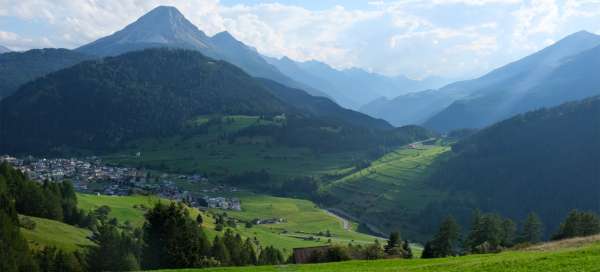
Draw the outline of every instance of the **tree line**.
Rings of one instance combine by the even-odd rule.
[[[499,214],[490,213],[484,214],[476,210],[473,215],[472,222],[467,234],[463,237],[461,227],[453,217],[449,216],[441,223],[437,232],[431,240],[426,243],[421,258],[437,258],[470,254],[496,253],[510,247],[524,247],[544,241],[544,225],[540,218],[534,213],[529,213],[519,230],[517,224],[508,218],[502,218]],[[593,212],[588,212],[572,210],[564,220],[557,231],[551,236],[551,240],[556,240],[600,234],[600,217]]]

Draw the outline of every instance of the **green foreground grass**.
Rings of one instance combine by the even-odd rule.
[[[21,228],[21,232],[25,238],[29,243],[31,248],[41,248],[47,246],[55,246],[58,248],[68,251],[75,251],[86,247],[95,245],[92,241],[87,238],[91,235],[91,230],[76,227],[60,222],[52,220],[28,216],[20,216],[22,217],[26,217],[35,222],[35,228],[31,230],[23,228]]]
[[[578,247],[557,249],[552,251],[509,251],[497,254],[475,255],[436,259],[418,259],[408,260],[396,259],[369,261],[354,261],[335,263],[296,265],[266,266],[231,268],[197,269],[161,270],[166,271],[189,272],[196,271],[208,272],[219,271],[231,271],[250,272],[259,271],[263,272],[274,271],[286,272],[301,271],[328,272],[346,271],[351,272],[375,272],[386,271],[409,272],[536,272],[589,272],[600,271],[600,242]]]

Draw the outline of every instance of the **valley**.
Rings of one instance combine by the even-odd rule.
[[[336,4],[334,14],[315,13],[312,6],[302,2],[290,9],[282,2],[233,4],[222,0],[209,7],[173,2],[174,7],[145,3],[97,6],[93,0],[79,3],[89,14],[90,21],[68,17],[64,25],[53,22],[42,28],[23,19],[41,13],[48,17],[79,10],[66,2],[64,9],[47,11],[53,3],[42,0],[27,8],[11,2],[18,10],[0,8],[0,22],[8,22],[15,35],[0,26],[0,48],[0,272],[208,271],[597,271],[600,264],[600,92],[597,71],[600,66],[600,36],[573,25],[551,31],[526,32],[522,27],[517,38],[501,20],[462,28],[435,25],[467,9],[478,15],[487,4],[458,1],[368,3],[368,8]],[[407,7],[418,9],[450,6],[457,8],[429,14],[437,20],[418,20]],[[263,22],[265,9],[276,14],[270,23],[287,22],[292,25],[276,29]],[[38,48],[62,40],[66,48]],[[511,1],[491,17],[496,18],[514,5]],[[94,28],[99,18],[115,22]],[[529,13],[513,10],[506,19]],[[47,28],[52,38],[36,37]],[[393,21],[394,30],[378,28]],[[377,17],[377,27],[365,25]],[[349,35],[369,30],[369,36]],[[513,38],[509,45],[503,35]],[[385,41],[373,39],[384,34]]]

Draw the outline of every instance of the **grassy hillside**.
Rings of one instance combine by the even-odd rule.
[[[131,143],[128,148],[120,152],[104,157],[110,162],[129,165],[141,165],[157,169],[175,172],[195,172],[211,174],[211,176],[220,176],[264,169],[275,175],[283,176],[314,175],[350,165],[355,157],[364,156],[364,152],[349,152],[326,154],[318,154],[306,148],[300,148],[288,147],[274,143],[272,137],[238,137],[234,140],[229,140],[224,136],[234,134],[245,128],[265,126],[276,124],[272,121],[261,119],[257,116],[241,115],[230,115],[221,117],[222,122],[209,124],[210,116],[201,116],[191,121],[189,126],[204,126],[205,132],[191,136],[177,136],[168,138],[139,140]],[[141,157],[135,157],[136,152],[141,152]]]
[[[498,272],[502,271],[521,272],[542,272],[551,271],[556,272],[561,271],[565,272],[580,271],[598,271],[600,264],[600,242],[596,242],[579,245],[567,245],[567,247],[536,248],[522,251],[509,251],[497,254],[475,255],[437,259],[424,259],[404,260],[400,259],[369,261],[352,261],[348,262],[304,265],[292,265],[236,268],[220,268],[201,270],[188,269],[180,270],[163,270],[166,271],[189,272],[194,271],[241,271],[245,272],[258,271],[306,271],[325,272],[348,271],[367,271],[430,272]]]
[[[128,220],[132,225],[140,227],[144,221],[144,215],[148,208],[153,207],[160,199],[154,196],[129,196],[125,197],[101,195],[100,196],[88,194],[78,194],[78,207],[86,211],[93,210],[101,206],[107,206],[111,208],[111,211],[108,217],[113,217],[118,219],[120,223],[123,223]]]
[[[417,144],[412,147],[406,146],[389,153],[374,162],[368,167],[357,172],[346,174],[341,169],[337,175],[342,176],[329,184],[324,190],[334,199],[332,207],[342,210],[372,225],[376,225],[383,231],[401,230],[407,238],[415,239],[416,230],[414,225],[408,223],[414,215],[430,202],[446,198],[446,194],[430,186],[424,182],[435,160],[449,151],[449,147],[438,145],[427,145]]]
[[[21,232],[32,248],[39,248],[45,246],[55,246],[64,250],[73,251],[94,245],[94,243],[86,238],[91,235],[91,230],[76,227],[60,222],[52,220],[27,216],[21,216],[21,218],[25,217],[35,222],[35,228],[31,230],[23,228],[21,228]]]
[[[249,229],[242,227],[238,227],[238,231],[243,235],[249,237],[257,236],[263,245],[270,245],[290,251],[293,247],[302,247],[320,245],[326,245],[329,238],[334,243],[346,244],[351,243],[372,243],[376,237],[356,232],[357,225],[349,221],[346,226],[341,219],[335,217],[318,207],[312,202],[304,200],[249,194],[238,195],[241,201],[243,210],[238,212],[226,211],[229,216],[245,221],[257,219],[284,218],[286,222],[278,224],[272,224],[256,225]],[[329,230],[331,237],[325,235]]]
[[[243,221],[249,221],[257,219],[285,218],[287,222],[280,224],[274,224],[256,225],[251,228],[246,228],[243,223],[238,225],[234,232],[240,233],[243,237],[257,238],[264,246],[271,245],[281,249],[286,253],[290,253],[292,248],[322,245],[327,244],[327,240],[331,239],[333,243],[372,243],[376,237],[355,232],[356,224],[349,222],[349,226],[346,230],[342,221],[320,209],[312,201],[275,197],[245,193],[237,193],[235,196],[240,198],[243,210],[238,212],[234,211],[211,210],[215,213],[227,212],[228,216]],[[145,211],[161,199],[154,196],[114,196],[78,194],[79,207],[85,210],[90,210],[105,205],[111,208],[110,217],[115,217],[122,223],[129,221],[135,226],[143,226]],[[204,221],[203,225],[209,237],[214,237],[217,233],[214,229],[214,217],[209,213],[203,212]],[[319,236],[319,231],[325,234],[328,229],[333,237]],[[200,212],[196,209],[190,209],[190,213],[193,218]],[[414,248],[418,252],[421,248]]]

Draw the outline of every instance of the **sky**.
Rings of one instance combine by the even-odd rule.
[[[405,75],[416,79],[433,76],[457,79],[474,77],[532,53],[572,33],[582,30],[600,34],[600,0],[432,0],[372,1],[300,0],[190,0],[186,1],[170,0],[0,0],[0,44],[14,50],[48,47],[75,48],[119,30],[158,5],[176,6],[187,18],[207,34],[212,35],[225,30],[265,55],[277,57],[287,56],[298,61],[319,60],[338,68],[358,67],[386,75]]]

